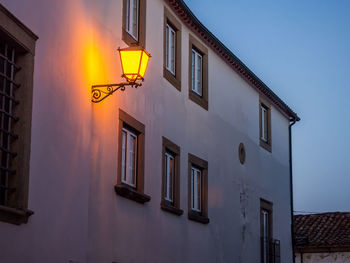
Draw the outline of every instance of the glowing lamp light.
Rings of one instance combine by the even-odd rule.
[[[125,77],[126,78],[128,82],[132,83],[136,81],[137,80],[144,80],[144,75],[146,71],[148,63],[150,56],[148,52],[143,49],[127,48],[125,49],[119,49],[121,62],[122,63],[123,77]]]
[[[144,77],[147,67],[150,55],[147,51],[141,48],[131,47],[130,48],[118,49],[120,54],[120,58],[122,66],[123,76],[127,81],[126,83],[108,84],[100,85],[92,85],[92,102],[96,103],[102,101],[107,97],[111,95],[116,91],[120,89],[124,91],[126,86],[131,86],[137,88],[143,85],[137,80],[144,81]]]

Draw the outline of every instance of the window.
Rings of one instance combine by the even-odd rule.
[[[273,234],[272,213],[272,203],[262,199],[260,201],[260,224],[261,246],[261,263],[280,263],[280,241],[272,238]]]
[[[191,73],[192,78],[191,83],[191,87],[192,91],[201,97],[202,95],[202,55],[197,51],[193,48],[192,51],[192,75]]]
[[[192,166],[191,169],[191,207],[192,211],[199,212],[200,214],[201,210],[201,201],[202,193],[201,188],[202,182],[201,184],[202,178],[202,171]]]
[[[162,195],[161,208],[166,211],[171,212],[177,215],[182,215],[184,211],[180,209],[180,200],[179,196],[180,192],[180,148],[169,140],[163,136],[162,156],[163,154],[162,163],[162,169],[163,173],[162,180]]]
[[[259,107],[259,118],[260,126],[259,131],[260,129],[260,146],[261,146],[265,149],[271,152],[272,148],[271,147],[271,112],[269,104],[260,98]]]
[[[137,135],[131,131],[126,128],[123,127],[122,134],[122,165],[121,163],[122,169],[122,182],[131,186],[135,187],[136,185],[136,167],[137,161]]]
[[[118,153],[118,169],[117,184],[115,187],[116,194],[140,203],[144,203],[150,201],[150,197],[144,193],[144,156],[145,134],[145,129],[144,125],[120,109],[119,112],[119,130]]]
[[[208,111],[208,52],[207,48],[191,35],[189,37],[189,98],[196,103]]]
[[[260,202],[260,222],[261,244],[261,253],[262,263],[270,263],[270,255],[269,246],[270,240],[272,236],[272,203],[269,202],[261,199]]]
[[[27,223],[29,216],[34,213],[28,209],[28,198],[29,166],[31,142],[31,125],[32,105],[33,83],[33,76],[36,35],[33,33],[0,4],[0,12],[2,18],[0,22],[0,134],[0,221],[16,224]]]
[[[188,189],[188,218],[191,220],[197,221],[205,224],[209,223],[208,212],[208,204],[207,200],[208,196],[208,182],[207,177],[208,163],[205,161],[189,153],[188,158],[188,168],[189,172]]]
[[[181,91],[181,24],[177,20],[170,12],[168,9],[164,8],[164,67],[163,74],[164,78],[168,80],[174,87]]]
[[[175,59],[176,51],[175,53],[176,43],[176,33],[175,31],[170,24],[167,23],[166,28],[166,52],[166,68],[171,74],[175,76]]]
[[[123,0],[123,31],[122,37],[125,43],[129,45],[135,45],[145,47],[145,16],[146,0]]]
[[[139,16],[139,0],[126,0],[126,4],[125,23],[126,27],[125,28],[128,33],[137,41],[138,39]]]

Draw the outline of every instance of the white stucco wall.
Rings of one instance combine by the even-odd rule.
[[[160,0],[147,0],[146,49],[152,54],[144,87],[117,93],[102,103],[93,105],[90,101],[90,88],[92,84],[122,82],[119,58],[116,48],[126,46],[121,37],[122,0],[49,0],[2,0],[2,4],[12,12],[39,36],[36,49],[35,66],[29,204],[29,208],[35,211],[28,224],[16,226],[0,222],[0,263],[21,262],[81,262],[158,263],[201,262],[206,263],[247,262],[260,262],[260,226],[259,219],[260,197],[273,202],[274,238],[281,240],[282,262],[288,263],[292,262],[290,227],[288,148],[288,120],[272,106],[272,154],[259,146],[259,95],[209,48],[209,111],[204,110],[188,99],[188,28],[182,26],[182,92],[177,90],[163,78],[163,14],[164,2]],[[142,205],[116,195],[114,191],[117,168],[118,109],[122,109],[145,125],[145,193],[151,196],[151,202]],[[179,217],[160,210],[161,192],[161,158],[162,136],[167,137],[181,147],[181,207],[185,214]],[[206,225],[187,220],[187,156],[190,152],[208,161],[208,195],[210,224]],[[244,142],[246,149],[246,164],[240,165],[238,158],[238,144]]]
[[[330,253],[304,253],[302,254],[296,253],[296,263],[349,263],[350,261],[350,252],[334,252]],[[301,258],[302,256],[303,260],[301,262]]]

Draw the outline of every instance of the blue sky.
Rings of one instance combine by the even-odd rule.
[[[316,212],[335,211],[350,211],[350,61],[350,1],[346,0],[295,0],[291,1],[251,0],[185,0],[188,6],[206,27],[210,30],[259,77],[294,110],[298,113],[302,120],[293,127],[294,189],[294,202],[296,211]]]

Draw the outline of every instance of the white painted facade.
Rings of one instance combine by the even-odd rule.
[[[272,105],[272,153],[259,146],[259,93],[236,73],[209,48],[209,111],[204,110],[188,98],[188,46],[190,30],[182,25],[182,91],[178,91],[163,76],[163,12],[165,3],[161,0],[148,0],[146,12],[146,49],[152,55],[143,87],[136,89],[128,88],[97,104],[91,104],[91,84],[122,82],[118,48],[127,46],[121,39],[122,21],[122,0],[1,0],[2,4],[38,36],[35,61],[29,196],[29,208],[35,212],[26,224],[18,226],[0,222],[0,263],[24,262],[33,263],[45,262],[58,263],[67,262],[82,263],[113,262],[124,263],[199,262],[203,263],[260,262],[260,198],[273,202],[273,237],[281,241],[281,262],[292,263],[289,179],[288,130],[289,120]],[[114,189],[117,180],[118,118],[120,108],[145,125],[145,194],[151,195],[151,201],[143,205],[116,195]],[[160,210],[161,192],[161,163],[162,135],[181,147],[180,180],[180,207],[185,211],[181,217]],[[210,223],[205,225],[187,219],[187,153],[192,153],[208,162],[208,212]],[[238,158],[238,146],[242,141],[246,149],[246,163],[241,165]]]
[[[331,252],[329,253],[305,253],[299,254],[301,253],[296,253],[296,263],[349,263],[350,261],[350,252]]]

